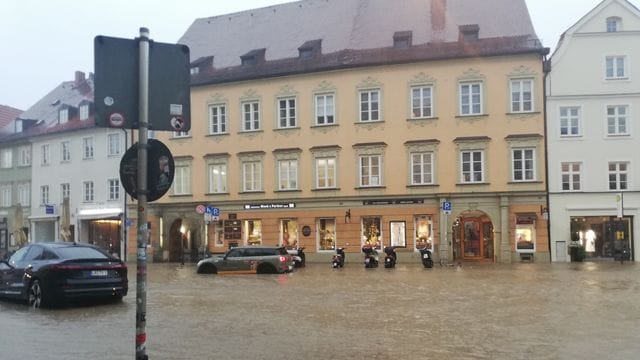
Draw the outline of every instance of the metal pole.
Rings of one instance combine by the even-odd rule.
[[[146,213],[147,201],[147,154],[148,134],[149,70],[149,29],[140,27],[139,50],[139,132],[137,187],[138,207],[137,250],[137,280],[136,303],[136,360],[147,360],[146,349],[146,282],[147,260],[147,243],[149,236],[149,232]]]

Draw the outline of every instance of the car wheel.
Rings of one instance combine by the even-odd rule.
[[[197,273],[202,274],[216,274],[217,272],[217,270],[215,266],[211,264],[203,264],[202,266],[198,267],[197,272]]]
[[[39,279],[35,279],[31,284],[29,288],[28,297],[28,304],[34,308],[40,308],[45,306],[46,304],[45,298],[42,286]]]
[[[277,273],[276,268],[272,265],[267,263],[263,263],[258,266],[257,271],[258,274],[273,274]]]

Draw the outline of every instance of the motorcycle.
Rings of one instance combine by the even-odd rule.
[[[294,267],[304,267],[306,264],[306,257],[304,251],[304,247],[300,247],[297,249],[290,249],[286,251],[292,256]]]
[[[392,246],[390,247],[386,247],[384,248],[385,256],[385,260],[384,267],[387,268],[394,268],[397,262],[397,255],[395,249],[396,248]]]
[[[335,268],[342,268],[344,265],[345,257],[344,248],[337,248],[336,251],[336,255],[335,253],[332,257],[332,267]]]
[[[378,253],[376,249],[372,246],[370,245],[363,245],[362,250],[365,255],[364,264],[366,269],[367,268],[373,268],[378,266]]]
[[[431,255],[431,251],[429,250],[425,247],[426,248],[419,249],[421,255],[421,259],[422,263],[425,268],[432,268],[434,263]]]

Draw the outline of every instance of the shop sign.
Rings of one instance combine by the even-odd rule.
[[[260,209],[258,210],[271,209],[278,209],[295,208],[295,203],[269,203],[267,204],[245,204],[244,207],[245,210],[253,210]]]
[[[367,200],[363,201],[363,205],[388,205],[413,204],[420,204],[424,203],[424,199],[386,199],[384,200]]]

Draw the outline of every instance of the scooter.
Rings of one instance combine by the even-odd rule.
[[[286,251],[292,256],[294,267],[304,267],[306,264],[306,257],[304,251],[304,247],[300,247],[297,249],[291,249]]]
[[[332,267],[335,268],[342,268],[344,265],[345,257],[344,248],[337,248],[336,251],[336,255],[335,253],[332,257]]]
[[[378,253],[376,249],[372,246],[370,245],[363,245],[362,250],[365,255],[364,264],[366,269],[367,268],[373,268],[378,266]]]
[[[425,247],[426,248],[419,249],[421,256],[421,261],[424,267],[427,268],[432,268],[434,263],[431,255],[431,251],[429,250]]]
[[[385,260],[384,267],[387,268],[394,268],[397,262],[397,255],[395,249],[396,248],[392,246],[390,247],[386,247],[384,248],[385,256]]]

